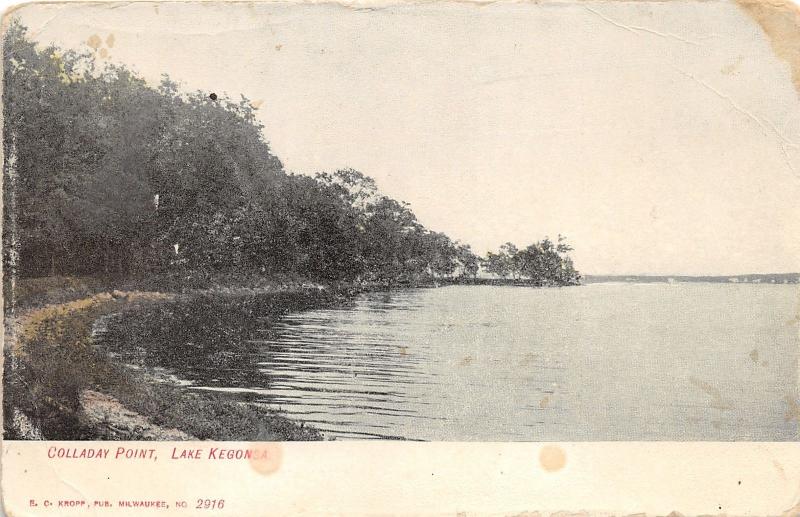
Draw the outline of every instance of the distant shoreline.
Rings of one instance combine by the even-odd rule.
[[[584,275],[583,279],[586,284],[610,282],[649,283],[733,283],[796,284],[800,283],[800,273],[779,273],[776,274],[709,275],[705,276],[675,275]]]

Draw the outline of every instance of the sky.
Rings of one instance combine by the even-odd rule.
[[[351,166],[375,178],[382,192],[409,203],[424,225],[467,243],[480,254],[510,240],[520,247],[546,236],[567,235],[577,268],[587,274],[731,274],[800,271],[800,93],[793,87],[789,65],[774,54],[761,28],[733,3],[712,0],[705,2],[593,2],[495,3],[481,6],[462,3],[359,8],[328,5],[248,4],[120,4],[114,9],[101,5],[33,4],[16,11],[37,41],[83,49],[94,40],[99,58],[128,64],[154,84],[165,71],[186,89],[245,96],[256,103],[268,142],[289,171],[309,174]]]

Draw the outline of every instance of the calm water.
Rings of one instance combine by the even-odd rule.
[[[247,339],[252,348],[246,361],[238,361],[236,375],[218,371],[212,383],[194,388],[222,390],[285,410],[288,414],[340,439],[395,437],[423,440],[795,440],[798,435],[797,418],[792,418],[798,378],[797,286],[740,284],[595,284],[561,289],[473,286],[462,286],[364,294],[347,307],[301,312],[272,321]]]

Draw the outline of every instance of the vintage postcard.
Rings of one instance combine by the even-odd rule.
[[[9,8],[2,22],[3,252],[4,309],[2,501],[9,516],[226,515],[669,515],[800,515],[800,333],[800,8],[791,2],[750,0],[471,2],[364,2],[36,2]]]

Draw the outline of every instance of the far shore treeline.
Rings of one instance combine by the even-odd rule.
[[[407,204],[380,194],[373,179],[351,168],[311,176],[288,173],[265,140],[252,103],[243,96],[239,101],[206,92],[185,93],[165,74],[159,86],[151,86],[126,67],[99,62],[92,51],[65,51],[53,46],[37,47],[17,21],[5,34],[4,69],[4,258],[7,273],[20,277],[87,276],[116,278],[167,277],[209,281],[226,275],[305,278],[320,281],[372,282],[385,284],[420,283],[439,278],[476,278],[482,265],[487,273],[536,285],[572,285],[581,281],[567,254],[571,249],[560,236],[557,243],[544,239],[520,250],[510,243],[481,259],[468,246],[421,225]]]

